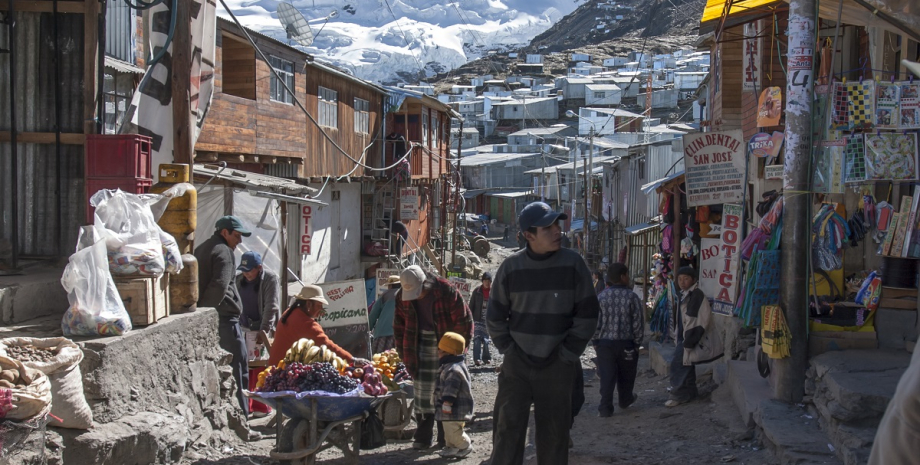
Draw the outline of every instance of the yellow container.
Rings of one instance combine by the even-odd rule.
[[[173,184],[180,183],[188,183],[190,178],[189,164],[159,164],[159,181],[162,183],[169,183]]]
[[[184,194],[173,197],[170,201],[164,213],[158,222],[161,228],[175,237],[183,253],[189,251],[181,246],[187,242],[186,236],[194,232],[197,221],[197,192],[194,186],[188,182],[189,178],[189,165],[179,164],[160,164],[159,168],[160,182],[151,187],[150,192],[160,194],[180,184],[185,188]]]
[[[196,310],[199,297],[198,272],[198,263],[193,254],[182,254],[183,269],[179,274],[171,276],[170,283],[169,293],[171,312],[174,314],[191,312]]]

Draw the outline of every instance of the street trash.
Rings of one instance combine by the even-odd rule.
[[[47,376],[50,382],[52,399],[50,425],[60,427],[78,429],[88,429],[92,427],[93,421],[92,412],[85,398],[81,371],[79,365],[84,356],[80,347],[70,340],[62,337],[48,338],[24,338],[0,338],[0,355],[11,356],[15,348],[35,348],[52,354],[51,360],[33,361],[16,358],[27,367],[39,370]]]
[[[61,279],[62,286],[68,294],[69,308],[65,313],[62,322],[62,330],[65,336],[120,336],[132,328],[131,321],[112,278],[106,256],[106,243],[100,230],[95,226],[85,226],[81,228],[76,252],[71,256]]]
[[[90,203],[95,209],[95,225],[104,231],[110,269],[114,275],[135,275],[160,276],[165,270],[165,265],[160,237],[160,229],[147,202],[137,195],[124,192],[120,190],[100,190],[90,197]]]
[[[50,383],[47,377],[41,371],[31,368],[25,367],[23,363],[5,356],[0,356],[0,368],[4,373],[11,372],[15,376],[14,381],[8,382],[13,386],[9,388],[0,388],[0,418],[11,420],[26,420],[38,416],[43,416],[49,412],[52,400]]]

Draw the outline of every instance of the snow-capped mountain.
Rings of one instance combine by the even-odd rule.
[[[329,62],[348,70],[361,79],[389,84],[400,82],[415,82],[455,68],[494,50],[504,50],[527,45],[531,39],[577,8],[579,0],[467,0],[443,4],[435,0],[284,0],[298,9],[304,16],[310,23],[316,38],[311,46],[304,48],[289,40],[276,12],[281,0],[226,0],[227,4],[243,25],[299,48],[323,61]],[[321,21],[335,9],[339,14],[327,22]],[[218,15],[229,18],[225,10],[220,6]]]

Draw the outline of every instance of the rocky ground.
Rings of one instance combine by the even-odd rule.
[[[671,409],[662,406],[667,399],[668,377],[657,375],[650,369],[647,353],[641,357],[635,392],[640,396],[638,402],[626,410],[618,409],[610,418],[599,418],[596,411],[599,397],[599,382],[596,377],[591,347],[581,358],[585,373],[586,403],[576,420],[572,435],[574,445],[570,453],[570,463],[582,465],[615,463],[632,464],[774,464],[778,463],[754,436],[754,431],[745,428],[727,390],[701,379],[703,395],[696,401]],[[361,452],[361,464],[400,465],[407,463],[443,463],[478,464],[487,463],[491,450],[492,408],[497,389],[497,374],[494,368],[502,360],[493,347],[493,366],[471,367],[474,397],[477,401],[475,419],[466,426],[474,445],[474,453],[461,460],[447,460],[437,455],[437,450],[416,451],[411,448],[411,440],[391,440],[382,448]],[[252,422],[266,437],[258,442],[228,444],[221,450],[190,451],[182,464],[206,465],[269,464],[274,462],[267,457],[274,444],[274,429],[260,428],[268,419],[260,419]],[[482,268],[493,272],[504,258],[513,251],[514,243],[496,241]],[[344,464],[343,454],[336,450],[326,450],[319,454],[317,463]],[[536,464],[533,429],[531,427],[525,457],[528,464]]]

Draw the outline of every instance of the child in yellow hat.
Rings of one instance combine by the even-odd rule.
[[[438,454],[446,458],[460,458],[469,455],[472,450],[470,438],[464,431],[465,423],[473,418],[474,403],[471,390],[471,376],[465,362],[464,352],[466,343],[465,338],[459,334],[452,332],[446,332],[441,338],[438,345],[438,351],[440,362],[439,375],[435,389],[436,420],[442,422],[446,447]]]

